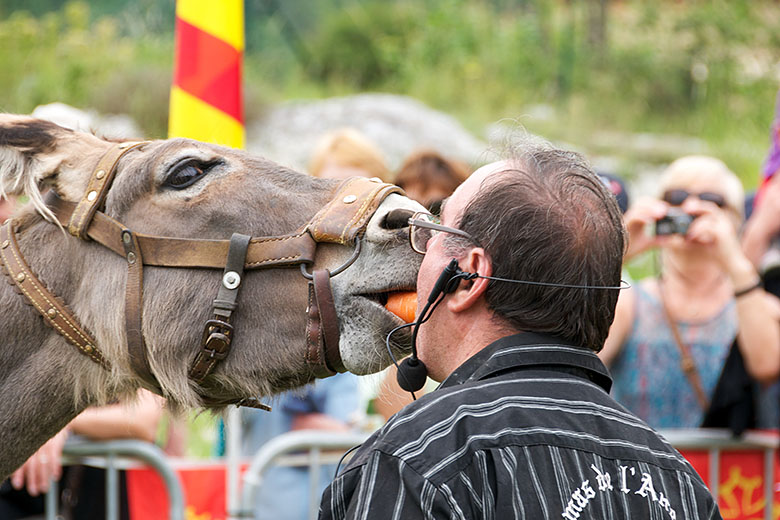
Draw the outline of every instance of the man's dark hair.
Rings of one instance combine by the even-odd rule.
[[[625,236],[621,213],[613,194],[609,192],[581,155],[574,152],[559,150],[544,142],[526,142],[514,152],[504,171],[490,176],[464,209],[458,227],[472,236],[486,251],[492,262],[493,276],[511,279],[566,284],[616,287],[620,285]],[[486,295],[487,303],[497,316],[518,330],[549,333],[596,351],[601,350],[613,319],[619,291],[612,289],[585,289],[527,285],[490,280]]]

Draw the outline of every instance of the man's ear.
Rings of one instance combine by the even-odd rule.
[[[447,300],[447,305],[449,310],[454,313],[463,312],[471,308],[483,297],[488,286],[489,280],[482,278],[476,278],[472,280],[461,280],[458,287],[455,291]],[[492,276],[492,264],[486,252],[481,248],[472,248],[464,258],[460,260],[459,265],[461,270],[468,273],[477,273],[481,276]]]

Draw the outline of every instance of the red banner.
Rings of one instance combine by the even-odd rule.
[[[176,471],[181,480],[185,499],[185,520],[226,520],[226,466],[222,464],[203,464],[177,468]],[[169,503],[165,485],[155,470],[146,468],[127,469],[127,493],[131,520],[168,520]],[[242,465],[241,474],[247,469],[248,465]]]
[[[723,520],[764,520],[766,502],[765,495],[765,475],[771,475],[771,468],[765,468],[765,451],[758,449],[749,449],[745,450],[723,450],[719,456],[718,479],[718,502]],[[703,479],[710,489],[715,489],[709,480],[710,470],[710,457],[708,451],[687,450],[682,452]],[[771,458],[771,463],[774,467],[772,515],[773,520],[780,518],[780,484],[779,480],[780,470],[776,451]]]

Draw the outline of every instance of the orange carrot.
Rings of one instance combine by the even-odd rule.
[[[399,317],[407,323],[412,323],[415,319],[417,304],[417,296],[416,292],[394,292],[389,295],[388,300],[385,306],[391,312]]]

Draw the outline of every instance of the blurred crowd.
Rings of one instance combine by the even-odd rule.
[[[736,435],[749,428],[777,428],[780,424],[780,215],[780,127],[776,125],[761,187],[746,198],[740,178],[723,162],[712,156],[684,156],[671,163],[661,176],[655,195],[631,199],[626,182],[612,172],[598,172],[623,212],[628,241],[624,259],[624,288],[619,296],[615,319],[600,357],[610,369],[613,379],[612,394],[620,403],[655,428],[695,428],[705,426],[730,428]],[[361,378],[347,373],[320,380],[303,390],[277,396],[273,414],[242,409],[242,456],[250,457],[273,437],[295,430],[347,431],[366,427],[368,413],[387,419],[411,401],[409,395],[398,387],[393,366],[368,393]],[[387,165],[379,147],[354,129],[342,129],[322,137],[310,159],[309,174],[338,180],[360,175],[394,183],[436,216],[444,200],[471,174],[471,167],[433,150],[415,150],[394,173]],[[65,438],[76,435],[93,439],[135,438],[153,441],[164,410],[161,400],[142,391],[137,404],[129,408],[119,404],[87,411],[31,458],[0,490],[0,518],[20,518],[43,509],[39,493],[47,489],[49,479],[63,476],[59,463]],[[304,468],[273,467],[255,500],[256,518],[305,518],[308,507],[309,474]],[[631,261],[649,255],[655,260],[651,273],[632,279]],[[0,219],[6,219],[14,210],[14,200],[1,200]],[[323,467],[320,492],[329,482],[335,467]],[[170,453],[182,454],[180,447]]]
[[[655,194],[630,200],[627,183],[612,172],[598,172],[622,210],[629,240],[624,259],[624,282],[610,334],[600,356],[613,374],[612,394],[620,403],[655,428],[721,427],[738,434],[749,428],[777,428],[780,423],[780,286],[780,177],[769,171],[759,192],[746,198],[741,181],[723,162],[712,156],[687,156],[672,162],[661,176]],[[249,456],[275,433],[309,427],[336,430],[359,427],[367,409],[386,420],[412,400],[396,383],[395,367],[388,368],[369,404],[348,398],[359,394],[359,378],[346,374],[319,381],[309,391],[284,397],[276,420],[252,411],[244,413],[246,432],[243,454]],[[343,130],[324,137],[311,162],[311,175],[342,179],[356,174],[390,180],[436,216],[443,202],[471,172],[469,167],[432,150],[417,150],[409,156],[392,176],[377,147],[353,130]],[[289,497],[306,495],[308,478],[304,469],[275,468],[255,507],[256,518],[303,518],[308,504],[299,502],[292,512]],[[654,257],[653,272],[634,281],[630,266],[635,257]],[[272,423],[285,423],[259,437],[255,431]],[[329,480],[326,473],[320,480],[323,489]],[[436,386],[429,380],[428,391]]]

